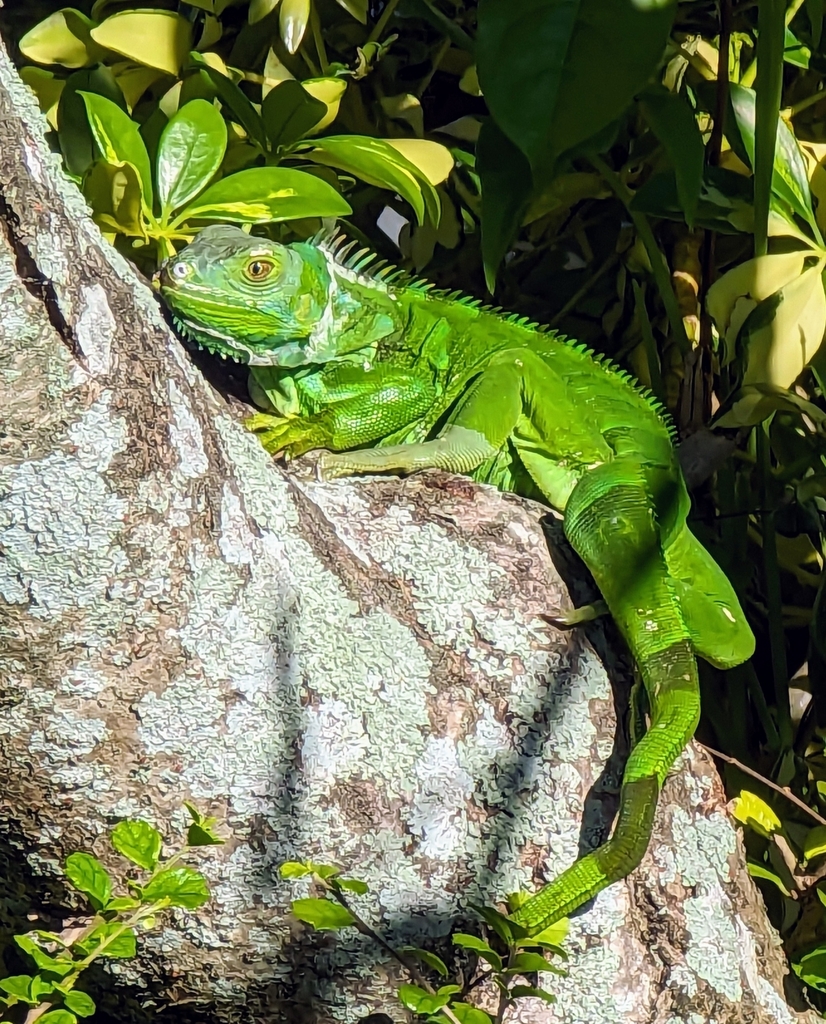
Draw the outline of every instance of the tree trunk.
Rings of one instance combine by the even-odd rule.
[[[73,850],[93,851],[121,877],[124,869],[105,837],[122,817],[144,817],[174,843],[182,832],[184,799],[219,817],[227,843],[200,853],[214,898],[199,912],[179,912],[142,936],[136,961],[114,961],[102,979],[112,1020],[145,1020],[160,1005],[181,1021],[354,1021],[372,1011],[404,1016],[392,993],[399,976],[383,950],[353,929],[316,933],[289,916],[289,901],[307,891],[277,875],[283,860],[335,862],[371,886],[355,903],[387,941],[450,948],[446,935],[472,917],[467,903],[492,900],[557,872],[610,827],[623,755],[608,676],[591,643],[607,651],[601,628],[562,634],[544,627],[538,615],[570,604],[539,525],[542,508],[444,474],[323,484],[271,462],[168,331],[149,288],[104,240],[44,141],[45,122],[3,52],[0,56],[0,288],[0,657],[1,855],[7,863],[2,925],[6,933],[37,926],[24,915],[32,909],[51,925],[72,907],[59,864]],[[633,878],[609,888],[571,922],[569,975],[544,978],[559,1002],[521,1001],[514,1015],[525,1021],[600,1024],[617,1021],[797,1022],[783,995],[786,965],[746,870],[742,844],[726,815],[720,782],[706,756],[692,746],[665,787],[650,852]]]

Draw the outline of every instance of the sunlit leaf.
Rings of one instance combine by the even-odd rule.
[[[298,81],[283,81],[268,93],[262,105],[261,113],[270,146],[273,152],[290,145],[307,134],[318,125],[327,112],[326,105],[309,94]]]
[[[191,47],[191,23],[173,11],[157,10],[126,10],[113,14],[91,31],[92,38],[99,44],[120,54],[140,64],[159,69],[173,75],[177,75]]]
[[[695,116],[684,97],[670,92],[661,86],[651,86],[639,95],[639,103],[644,117],[668,154],[675,171],[678,194],[688,227],[693,227],[703,179],[705,149]]]
[[[157,185],[162,219],[166,220],[172,212],[193,198],[215,175],[223,159],[227,142],[226,122],[213,104],[201,99],[194,99],[182,107],[171,119],[161,135],[156,162]]]
[[[455,160],[449,149],[441,144],[427,140],[408,138],[395,138],[386,140],[390,145],[404,156],[411,164],[415,165],[428,181],[435,186],[446,180],[454,166]]]
[[[318,930],[336,929],[353,924],[353,917],[347,909],[339,904],[330,900],[315,898],[308,898],[292,901],[291,908],[294,916]]]
[[[781,828],[780,820],[770,806],[753,793],[744,790],[731,803],[731,812],[735,819],[749,826],[763,836],[767,836]]]
[[[307,217],[343,217],[352,212],[349,204],[336,190],[316,176],[295,169],[280,167],[262,167],[240,171],[212,185],[178,215],[176,224],[195,218],[246,223],[263,223]]]
[[[102,96],[92,93],[82,92],[82,96],[94,137],[103,159],[112,164],[129,163],[137,170],[147,208],[151,209],[153,200],[152,177],[149,156],[136,123],[114,103]]]
[[[159,831],[143,820],[126,820],[118,823],[112,831],[111,840],[112,844],[117,851],[134,863],[146,870],[154,870],[158,863],[162,845],[162,837]]]
[[[46,116],[52,128],[57,128],[58,124],[57,118],[58,104],[66,83],[65,79],[59,79],[51,72],[43,69],[30,66],[26,66],[19,69],[19,74],[22,79],[36,95],[40,108]]]
[[[106,50],[92,38],[91,31],[95,26],[95,22],[75,8],[65,8],[48,16],[23,35],[18,44],[23,55],[34,62],[45,64],[59,64],[68,68],[79,68],[101,61]]]
[[[278,5],[281,0],[251,0],[248,11],[248,23],[253,24],[261,20],[271,13]]]
[[[310,13],[310,0],[281,0],[279,12],[279,33],[289,53],[294,54],[300,45],[308,24]]]
[[[95,909],[99,910],[109,901],[112,891],[112,884],[110,876],[104,867],[96,857],[82,852],[76,852],[69,855],[66,860],[65,867],[66,875],[75,887],[87,896]]]

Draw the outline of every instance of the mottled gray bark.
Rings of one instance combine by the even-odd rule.
[[[473,900],[491,900],[557,871],[604,832],[613,811],[622,744],[615,746],[614,700],[604,666],[580,630],[566,635],[545,631],[538,615],[569,604],[538,524],[539,508],[447,475],[322,484],[274,465],[205,382],[165,326],[149,289],[100,237],[80,198],[44,145],[42,118],[3,54],[0,58],[0,303],[0,726],[2,853],[8,860],[2,924],[28,904],[53,910],[65,902],[58,862],[72,850],[88,849],[114,864],[104,836],[124,816],[143,816],[172,838],[184,821],[184,798],[221,817],[227,844],[200,857],[215,896],[200,913],[181,913],[142,940],[139,957],[112,970],[117,1020],[140,1018],[141,1006],[167,1006],[179,1021],[353,1021],[373,1010],[404,1018],[390,995],[394,973],[381,950],[352,931],[317,934],[288,917],[288,902],[302,890],[277,878],[277,865],[287,859],[333,860],[369,882],[371,893],[355,902],[393,943],[442,941]],[[783,998],[784,963],[745,868],[743,852],[710,761],[692,746],[665,788],[651,852],[631,880],[612,886],[571,923],[569,977],[543,979],[559,1003],[523,1002],[518,1019],[546,1023],[798,1021]]]

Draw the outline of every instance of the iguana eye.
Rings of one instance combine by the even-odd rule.
[[[245,271],[246,276],[252,281],[258,282],[263,280],[268,277],[274,268],[274,264],[268,260],[258,259],[254,259],[246,266]]]
[[[182,280],[189,276],[191,269],[191,265],[183,261],[179,261],[172,265],[170,269],[170,273],[172,277],[178,280]]]

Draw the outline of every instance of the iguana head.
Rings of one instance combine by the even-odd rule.
[[[323,252],[302,245],[305,252],[245,233],[232,225],[212,225],[202,230],[191,244],[163,264],[154,281],[182,331],[204,347],[223,356],[255,365],[297,366],[326,360],[318,357],[327,339],[320,338],[330,300],[331,278]]]

